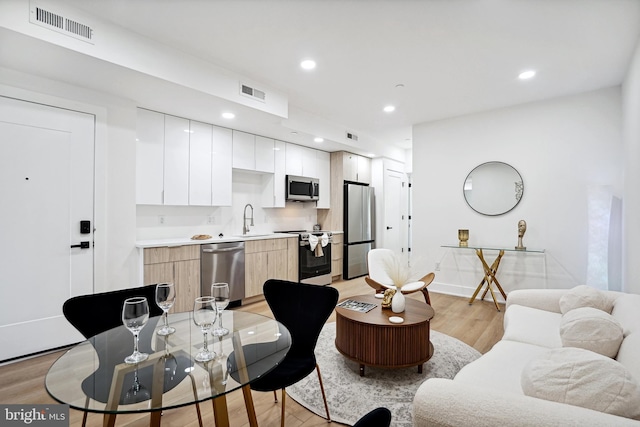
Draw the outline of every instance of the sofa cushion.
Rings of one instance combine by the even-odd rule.
[[[626,337],[623,341],[616,357],[616,360],[624,366],[640,384],[640,333],[636,332]]]
[[[515,341],[551,348],[562,347],[562,343],[559,332],[559,325],[561,320],[562,314],[519,305],[511,305],[504,315],[504,332],[502,340]]]
[[[576,348],[560,348],[550,350],[529,362],[522,371],[521,382],[524,394],[533,397],[587,408],[615,415],[636,419],[640,419],[640,386],[623,365],[609,358],[587,350]]]
[[[495,344],[490,351],[461,369],[454,378],[456,382],[489,388],[503,392],[515,393],[521,395],[523,394],[520,379],[521,372],[529,361],[549,350],[548,348],[519,342],[502,340]]]
[[[613,308],[611,313],[621,324],[624,330],[625,337],[633,333],[640,333],[640,294],[619,294],[613,303]]]
[[[591,307],[602,310],[608,313],[611,313],[613,306],[613,301],[602,292],[594,288],[584,285],[580,285],[571,289],[560,298],[559,302],[561,313],[564,314],[573,309],[583,307]]]
[[[560,324],[560,336],[564,347],[575,347],[593,351],[608,357],[614,358],[618,352],[623,339],[623,329],[619,322],[611,315],[601,310],[591,307],[581,307],[569,311],[563,315]]]

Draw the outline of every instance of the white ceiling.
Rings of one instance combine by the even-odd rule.
[[[640,0],[253,0],[57,0],[66,4],[283,91],[288,96],[290,108],[309,114],[380,142],[409,146],[412,124],[425,122],[617,85],[622,82],[640,32]],[[303,71],[298,64],[305,58],[314,58],[318,65],[313,72]],[[529,81],[518,81],[517,74],[526,69],[537,69],[537,76]],[[382,107],[393,103],[397,108],[393,114],[383,113]]]

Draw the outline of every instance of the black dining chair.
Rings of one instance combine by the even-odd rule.
[[[357,421],[352,427],[389,427],[391,422],[391,413],[389,409],[382,407],[380,407],[373,410],[366,414]]]
[[[155,325],[163,312],[155,302],[155,285],[139,287],[73,297],[63,302],[63,315],[95,348],[100,361],[98,369],[90,376],[83,381],[82,388],[88,398],[103,402],[107,401],[114,366],[123,363],[124,359],[131,351],[130,346],[114,346],[109,344],[115,340],[122,340],[129,343],[132,336],[130,332],[123,328],[114,331],[110,330],[122,325],[122,307],[126,299],[134,297],[147,297],[150,319],[139,335],[140,351],[152,352],[150,344],[154,336]],[[186,376],[185,369],[193,365],[189,355],[179,353],[172,356],[172,364],[178,365],[174,370],[178,375],[166,372],[164,387],[165,391],[177,386]],[[142,384],[151,384],[153,371],[152,365],[125,376],[125,385],[134,379]],[[126,395],[124,390],[119,403],[132,403]],[[84,412],[81,426],[85,427],[88,413]],[[200,425],[202,425],[200,407],[196,404]],[[108,338],[102,333],[110,331]],[[145,399],[145,395],[140,395],[138,399]]]
[[[249,384],[251,389],[257,391],[273,391],[277,403],[277,390],[282,390],[281,426],[284,426],[286,393],[285,388],[296,383],[306,377],[315,369],[317,373],[328,421],[330,421],[330,415],[320,371],[314,352],[317,341],[322,328],[336,306],[339,295],[337,289],[329,286],[322,286],[299,283],[282,280],[270,279],[265,282],[263,289],[264,296],[276,320],[283,324],[289,330],[291,337],[291,347],[282,361],[274,369]],[[268,343],[252,344],[242,347],[243,353],[249,358],[255,354],[260,354],[259,346],[275,346],[276,342]],[[235,359],[232,354],[228,359],[230,376],[237,375],[237,368],[233,366]]]

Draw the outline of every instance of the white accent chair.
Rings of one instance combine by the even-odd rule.
[[[396,289],[394,284],[387,271],[386,260],[394,256],[393,250],[382,248],[377,248],[369,251],[367,255],[367,260],[368,274],[365,278],[366,283],[374,289],[376,293],[383,292],[387,289]],[[417,281],[408,283],[402,286],[401,293],[408,294],[420,291],[422,292],[426,303],[430,305],[430,300],[427,286],[435,279],[435,275],[432,271]]]

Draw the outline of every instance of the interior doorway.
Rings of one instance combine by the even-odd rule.
[[[3,245],[0,262],[3,279],[0,283],[3,305],[0,315],[0,361],[50,349],[79,341],[83,338],[63,317],[62,304],[69,297],[93,292],[94,169],[95,116],[88,114],[4,97],[0,97],[0,215],[0,233]]]

